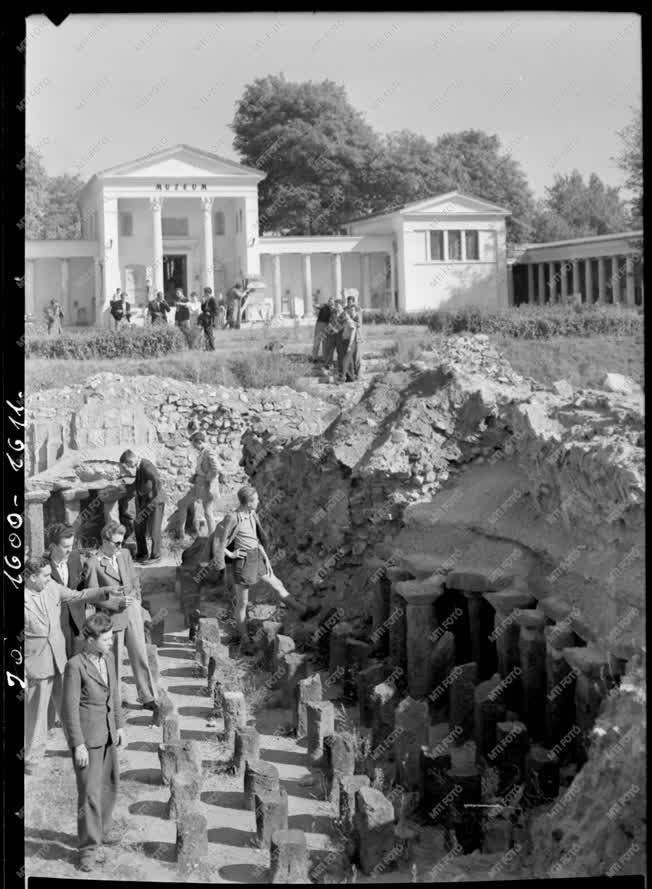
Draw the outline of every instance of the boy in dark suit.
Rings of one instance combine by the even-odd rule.
[[[52,571],[52,580],[72,590],[83,589],[86,576],[87,565],[80,551],[74,548],[75,531],[73,527],[62,523],[56,523],[47,528],[49,545],[48,556]],[[81,651],[85,641],[82,635],[82,628],[86,618],[95,612],[95,606],[88,602],[72,600],[61,604],[61,625],[66,645],[66,657],[69,658]]]
[[[137,548],[136,561],[148,561],[146,536],[148,529],[151,537],[151,549],[150,562],[158,562],[161,557],[161,537],[165,499],[158,471],[152,462],[144,458],[139,458],[132,450],[126,450],[121,456],[119,460],[123,474],[135,480],[135,504],[136,512],[134,526]]]
[[[117,749],[124,745],[124,721],[111,651],[113,631],[111,618],[104,614],[98,613],[86,619],[82,630],[85,640],[84,650],[68,661],[65,668],[63,690],[63,720],[66,737],[72,752],[78,793],[78,832],[80,856],[80,870],[89,872],[102,855],[101,845],[114,845],[121,840],[117,831],[111,829],[113,812],[119,785],[119,766]]]

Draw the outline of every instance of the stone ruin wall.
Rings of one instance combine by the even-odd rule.
[[[104,478],[118,479],[117,458],[122,450],[131,447],[153,458],[159,468],[167,500],[164,524],[172,513],[180,496],[185,493],[196,461],[196,455],[189,442],[189,424],[204,430],[220,461],[226,484],[221,486],[222,500],[230,506],[237,488],[248,480],[240,466],[242,433],[248,430],[273,431],[284,440],[321,433],[338,411],[331,405],[287,387],[249,391],[218,386],[197,385],[154,377],[123,377],[112,374],[101,374],[81,386],[50,390],[29,396],[27,400],[26,473],[29,487],[40,487],[40,479],[56,482],[58,467],[67,468],[84,463]]]

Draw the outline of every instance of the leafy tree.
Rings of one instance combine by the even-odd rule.
[[[365,170],[376,149],[378,138],[362,117],[349,103],[344,89],[331,81],[294,83],[281,76],[270,75],[247,86],[237,106],[232,128],[235,134],[234,146],[245,164],[264,170],[268,175],[259,188],[261,231],[278,231],[284,234],[325,234],[337,231],[339,220],[365,213],[367,204],[364,197]]]
[[[626,174],[625,187],[633,192],[634,196],[630,203],[630,224],[632,228],[642,228],[643,206],[643,162],[642,139],[642,115],[641,108],[634,110],[634,119],[618,134],[623,141],[623,152],[615,159],[621,169]]]
[[[502,152],[499,138],[479,130],[468,130],[457,133],[442,135],[434,145],[442,168],[446,171],[447,181],[455,180],[455,188],[499,205],[511,211],[511,216],[507,218],[507,237],[509,241],[525,241],[530,231],[535,208],[534,199],[525,174],[517,161],[508,154]]]
[[[25,159],[26,195],[25,230],[27,239],[72,239],[80,237],[81,233],[79,213],[76,200],[83,183],[77,174],[49,177],[45,170],[40,153],[28,146]]]
[[[533,240],[540,242],[552,240],[559,240],[620,232],[627,228],[628,223],[626,207],[619,195],[619,189],[604,184],[596,174],[591,174],[586,184],[578,171],[574,170],[571,174],[565,175],[557,174],[552,186],[547,188],[544,200],[539,204],[535,216]]]
[[[25,234],[27,239],[39,239],[43,237],[42,232],[44,227],[47,207],[47,194],[48,178],[39,153],[27,145],[25,159]]]

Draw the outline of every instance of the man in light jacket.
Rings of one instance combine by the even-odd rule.
[[[181,499],[177,505],[176,527],[179,537],[183,537],[187,524],[188,512],[193,510],[194,504],[198,500],[202,502],[209,536],[215,531],[214,504],[220,495],[219,482],[219,465],[216,458],[207,442],[206,433],[197,430],[191,437],[191,444],[198,454],[195,472],[191,478],[191,486],[189,490]]]
[[[34,774],[43,760],[47,741],[49,703],[54,698],[56,711],[61,715],[61,705],[63,674],[66,662],[65,642],[61,626],[61,603],[73,601],[105,602],[118,609],[120,605],[117,596],[112,596],[111,591],[90,585],[84,590],[75,591],[55,582],[52,578],[51,564],[46,556],[28,558],[23,569],[25,625],[24,629],[25,701],[25,742],[24,761],[26,774]]]
[[[113,599],[99,606],[97,610],[106,612],[113,619],[113,651],[119,690],[121,681],[123,652],[126,645],[139,699],[144,708],[157,713],[157,690],[154,685],[147,656],[141,598],[140,584],[129,550],[122,547],[126,529],[116,521],[110,521],[101,531],[102,544],[100,550],[88,561],[87,585],[105,588],[122,588],[128,595],[128,606],[121,609]]]

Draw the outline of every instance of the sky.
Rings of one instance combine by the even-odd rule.
[[[434,141],[442,134],[477,128],[499,136],[502,145],[521,165],[537,198],[554,182],[554,175],[578,169],[585,177],[594,171],[609,185],[622,186],[623,176],[613,159],[622,149],[617,132],[629,123],[641,100],[641,19],[633,13],[405,13],[97,14],[71,15],[57,28],[43,15],[27,18],[26,59],[26,127],[28,143],[42,154],[48,174],[78,173],[86,182],[94,173],[182,142],[237,161],[230,124],[245,86],[256,78],[282,72],[289,81],[332,80],[345,87],[350,102],[379,133],[410,129]]]

